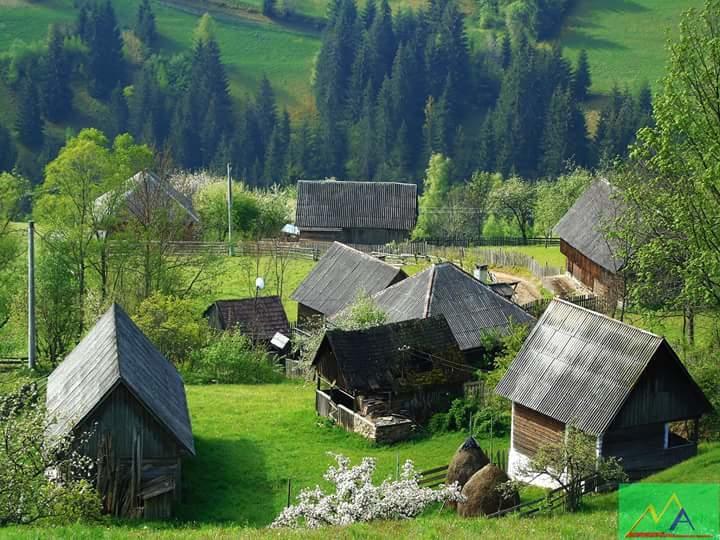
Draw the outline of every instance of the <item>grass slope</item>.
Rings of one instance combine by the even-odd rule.
[[[232,92],[237,98],[249,92],[254,93],[263,74],[267,74],[276,89],[280,102],[294,107],[304,104],[310,90],[310,75],[313,59],[319,48],[319,38],[314,34],[293,30],[267,22],[232,20],[224,18],[216,21],[216,34],[228,72]],[[45,38],[50,23],[68,23],[74,20],[76,13],[72,0],[46,0],[42,2],[32,2],[28,0],[0,0],[0,51],[6,51],[16,39],[28,42]],[[153,0],[152,4],[156,17],[160,38],[159,49],[170,54],[191,47],[193,30],[197,24],[198,16]],[[121,27],[127,28],[133,23],[139,0],[124,0],[113,2]]]
[[[634,90],[647,80],[655,89],[665,70],[667,55],[665,48],[667,37],[676,35],[681,13],[692,7],[701,7],[702,0],[578,0],[559,37],[568,58],[575,62],[581,49],[587,49],[592,73],[593,85],[591,90],[595,93],[608,93],[616,82],[620,87],[627,85]]]

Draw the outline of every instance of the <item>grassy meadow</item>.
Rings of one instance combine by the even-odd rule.
[[[583,511],[575,515],[553,514],[523,520],[515,516],[494,520],[458,518],[452,511],[433,508],[416,520],[380,522],[310,532],[272,531],[265,528],[286,503],[288,478],[293,496],[304,486],[323,485],[322,474],[333,461],[326,451],[342,453],[356,460],[368,456],[377,458],[377,479],[393,474],[398,460],[413,459],[420,470],[447,463],[465,435],[460,432],[425,437],[392,446],[376,446],[358,436],[320,422],[315,415],[312,385],[285,383],[273,385],[240,385],[188,386],[187,392],[198,456],[184,463],[184,502],[175,521],[155,523],[104,520],[100,523],[57,527],[14,527],[2,530],[2,538],[247,538],[251,537],[286,538],[469,538],[481,534],[500,539],[535,538],[616,538],[616,494],[587,497]],[[649,479],[658,482],[720,482],[720,444],[702,445],[699,456]],[[507,440],[494,439],[493,449],[507,448]],[[491,442],[480,436],[482,448],[489,449]]]
[[[616,82],[621,87],[627,85],[634,91],[646,80],[657,90],[657,82],[664,73],[667,54],[665,47],[667,38],[676,36],[681,13],[692,7],[699,8],[703,5],[703,0],[578,0],[566,21],[559,38],[568,58],[575,62],[581,49],[587,49],[592,75],[592,92],[607,94]]]

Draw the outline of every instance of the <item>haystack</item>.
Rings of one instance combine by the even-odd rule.
[[[491,463],[486,465],[469,479],[462,489],[462,493],[466,500],[457,505],[459,515],[465,517],[486,515],[515,506],[519,504],[519,496],[516,491],[511,497],[502,497],[496,488],[501,484],[509,481],[509,477],[495,465]]]
[[[451,462],[447,471],[446,484],[449,485],[457,481],[461,489],[465,484],[473,475],[476,472],[489,463],[489,459],[473,437],[469,437],[458,449]]]

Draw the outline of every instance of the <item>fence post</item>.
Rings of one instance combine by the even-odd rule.
[[[291,503],[291,480],[292,479],[288,478],[287,489],[287,505],[285,506],[289,507]]]

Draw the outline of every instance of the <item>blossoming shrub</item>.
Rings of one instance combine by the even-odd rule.
[[[373,484],[372,478],[376,468],[376,459],[364,457],[360,464],[351,467],[349,458],[341,455],[334,455],[338,466],[331,466],[324,475],[325,480],[334,485],[334,491],[326,493],[318,486],[302,490],[297,499],[297,504],[285,508],[270,527],[316,528],[326,525],[348,525],[352,523],[384,519],[407,519],[415,517],[424,511],[430,504],[454,501],[460,503],[463,499],[458,485],[442,486],[436,489],[422,487],[419,483],[421,477],[416,471],[411,460],[405,462],[399,479],[395,480],[388,478],[378,485]]]

